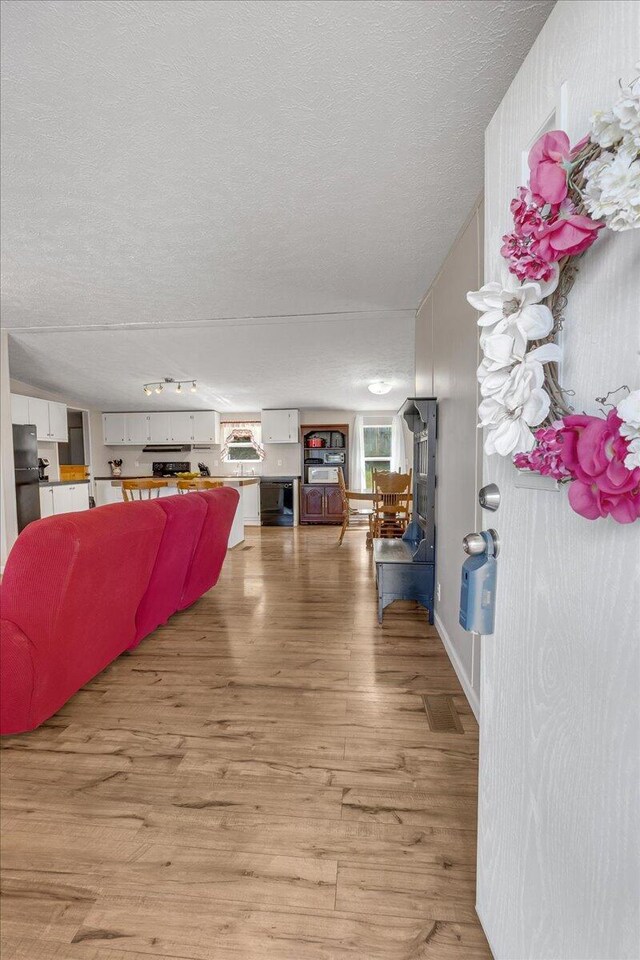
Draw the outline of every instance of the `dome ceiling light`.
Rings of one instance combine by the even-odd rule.
[[[384,381],[376,381],[368,384],[368,389],[372,394],[379,395],[384,395],[390,392],[393,386],[389,383]]]

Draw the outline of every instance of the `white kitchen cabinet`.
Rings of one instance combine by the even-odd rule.
[[[194,411],[191,413],[192,423],[192,442],[205,444],[209,443],[216,444],[220,444],[220,416],[218,412],[214,411]]]
[[[299,411],[294,409],[285,409],[281,410],[263,410],[261,414],[262,430],[262,443],[284,443],[299,442]]]
[[[89,509],[89,484],[85,483],[45,486],[40,486],[40,506],[41,518]]]
[[[11,394],[11,409],[12,423],[23,425],[29,423],[28,414],[28,397],[20,395]]]
[[[104,413],[102,417],[103,421],[103,439],[105,445],[122,445],[126,443],[126,415],[123,413]]]
[[[188,411],[181,411],[179,412],[171,412],[169,416],[170,432],[170,438],[171,442],[190,443],[193,439],[193,425],[192,414]]]
[[[240,486],[241,503],[245,525],[260,525],[260,483],[254,483],[244,486]]]
[[[49,427],[49,440],[57,442],[68,443],[68,431],[67,408],[63,403],[48,401]]]
[[[95,487],[96,506],[102,506],[111,503],[118,503],[123,502],[122,489],[118,486],[112,486],[111,480],[95,480]]]
[[[46,441],[50,440],[49,415],[49,405],[48,401],[36,398],[28,398],[28,422],[36,425],[37,439]]]
[[[125,429],[126,441],[128,444],[144,446],[149,440],[150,436],[150,422],[149,415],[145,413],[127,413],[125,416]]]
[[[171,433],[170,414],[167,412],[158,412],[149,414],[149,442],[156,444],[162,444],[171,443]]]
[[[41,519],[54,515],[53,492],[53,488],[49,486],[41,486],[39,491],[40,497],[40,515]]]
[[[41,441],[58,442],[68,442],[67,408],[65,404],[36,398],[11,394],[11,407],[12,423],[19,424],[32,424],[36,426],[37,439]]]

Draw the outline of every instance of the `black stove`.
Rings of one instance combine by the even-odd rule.
[[[168,478],[175,477],[177,474],[191,472],[191,466],[190,462],[174,462],[165,461],[161,462],[152,462],[152,473],[154,477],[163,477]]]

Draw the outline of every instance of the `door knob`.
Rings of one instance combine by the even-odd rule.
[[[475,556],[482,555],[486,553],[493,556],[497,556],[499,552],[499,538],[497,532],[492,529],[484,531],[471,533],[463,538],[463,548],[466,553],[471,556]]]

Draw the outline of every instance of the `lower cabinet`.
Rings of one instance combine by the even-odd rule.
[[[41,518],[61,514],[89,509],[89,483],[81,484],[65,484],[57,486],[41,486],[40,491],[40,506]]]
[[[342,523],[343,514],[342,499],[338,484],[321,485],[317,484],[305,484],[301,486],[300,509],[300,522],[331,523]]]

